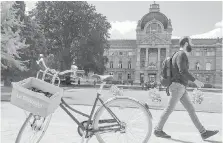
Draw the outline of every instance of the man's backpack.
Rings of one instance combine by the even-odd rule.
[[[171,72],[172,68],[172,59],[176,52],[175,52],[172,57],[168,57],[163,61],[161,70],[160,81],[161,85],[164,85],[162,86],[167,87],[171,85],[172,81],[171,82],[172,76]]]

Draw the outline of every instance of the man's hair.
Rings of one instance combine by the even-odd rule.
[[[184,37],[180,39],[179,44],[180,42],[180,47],[183,47],[187,41],[188,45],[189,43],[189,37]]]

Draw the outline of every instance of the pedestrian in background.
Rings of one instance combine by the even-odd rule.
[[[78,80],[78,86],[80,86],[80,77]]]
[[[96,81],[94,79],[94,89],[96,86]]]

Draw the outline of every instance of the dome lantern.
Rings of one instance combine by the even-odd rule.
[[[156,4],[154,0],[154,4],[152,4],[151,3],[149,12],[159,12],[160,11],[159,4]]]

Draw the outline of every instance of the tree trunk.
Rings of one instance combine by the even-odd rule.
[[[71,58],[70,48],[69,47],[65,47],[65,48],[62,53],[63,55],[63,70],[67,70],[71,68],[72,59]]]
[[[4,82],[4,86],[11,86],[12,76],[10,71],[8,67],[4,72],[3,76],[5,76],[3,78]]]

